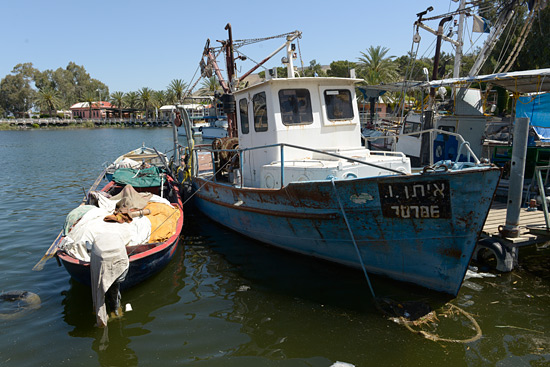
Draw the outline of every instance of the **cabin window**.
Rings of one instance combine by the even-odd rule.
[[[344,89],[342,90],[325,90],[324,94],[327,114],[329,120],[349,120],[354,117],[353,112],[352,101],[351,94],[349,90]]]
[[[449,132],[454,133],[455,131],[455,127],[453,126],[439,126],[438,129]]]
[[[243,99],[239,100],[239,109],[241,132],[243,134],[248,134],[249,132],[249,124],[248,109],[248,105],[247,101],[244,97]]]
[[[254,118],[254,128],[256,132],[260,132],[267,131],[268,129],[267,107],[266,102],[266,92],[262,92],[254,95],[252,100],[253,104]]]
[[[282,122],[286,125],[296,125],[311,124],[313,121],[310,94],[307,89],[284,89],[279,91],[279,99]]]
[[[416,132],[421,130],[421,124],[417,122],[415,122],[405,121],[403,131],[404,134]]]

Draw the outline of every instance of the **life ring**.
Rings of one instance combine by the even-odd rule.
[[[4,292],[0,294],[0,302],[17,302],[16,306],[13,311],[2,313],[0,313],[0,320],[11,320],[19,318],[23,316],[27,313],[33,310],[40,308],[41,302],[40,297],[36,294],[31,292],[25,291],[11,291],[9,292]]]

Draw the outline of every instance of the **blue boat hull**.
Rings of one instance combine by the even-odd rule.
[[[391,176],[333,181],[316,181],[292,183],[281,189],[240,188],[199,178],[194,178],[195,205],[212,219],[244,235],[281,248],[357,268],[361,266],[353,241],[357,243],[367,271],[456,296],[458,292],[490,207],[500,175],[499,168],[488,167],[458,171],[436,172],[403,176]]]

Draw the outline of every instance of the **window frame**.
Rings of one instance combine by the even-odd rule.
[[[239,100],[239,108],[240,128],[242,135],[249,134],[250,130],[250,123],[248,107],[248,103],[247,98],[243,98]],[[246,113],[246,130],[245,132],[244,125],[245,127],[243,116],[243,105],[242,107],[243,101],[245,106],[244,110]]]
[[[353,107],[352,94],[350,90],[345,88],[343,89],[325,89],[323,92],[324,104],[325,102],[326,115],[329,121],[349,121],[354,119],[355,115]],[[345,106],[347,110],[343,110],[343,113],[348,112],[350,113],[340,117],[336,117],[334,114],[334,104],[332,103],[329,104],[329,99],[342,100],[337,97],[332,97],[341,95],[342,94],[347,95],[348,99],[346,102],[347,106]],[[335,94],[332,92],[338,92]]]
[[[269,123],[267,107],[267,94],[264,90],[255,94],[252,98],[253,110],[254,128],[255,132],[263,132],[268,131],[269,127]],[[261,101],[257,100],[263,97],[263,105],[258,105]],[[256,113],[261,110],[266,111],[261,115]]]
[[[285,89],[280,89],[278,92],[279,105],[282,123],[286,126],[300,126],[313,124],[314,121],[311,100],[311,94],[308,88],[289,88]],[[294,109],[288,111],[284,111],[283,103],[288,102],[284,99],[288,96],[283,94],[292,91],[295,93],[290,97],[294,98],[294,108],[297,105],[297,111],[293,112]],[[305,101],[304,105],[300,106],[300,99],[304,99]],[[284,119],[288,116],[291,116],[291,121]],[[299,97],[297,92],[304,93]],[[300,111],[302,107],[304,107],[305,111]],[[301,118],[305,116],[305,120]],[[293,122],[297,120],[299,122]]]

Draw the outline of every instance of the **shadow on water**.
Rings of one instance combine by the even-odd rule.
[[[63,316],[64,321],[74,328],[67,333],[72,337],[93,338],[91,348],[97,355],[100,366],[111,366],[115,365],[138,366],[138,357],[129,345],[132,338],[146,335],[152,333],[146,325],[155,320],[155,312],[163,307],[177,303],[181,300],[178,293],[184,286],[184,252],[181,248],[181,238],[180,243],[171,262],[161,271],[145,282],[124,292],[121,301],[123,308],[126,304],[139,306],[128,312],[123,312],[122,317],[110,319],[106,328],[99,328],[95,326],[96,318],[93,308],[93,302],[90,288],[70,278],[70,288],[62,292]]]
[[[325,304],[361,312],[377,312],[365,278],[362,271],[279,249],[243,236],[212,221],[200,213],[195,212],[185,218],[190,224],[188,229],[194,232],[195,236],[201,239],[201,243],[221,255],[238,275],[256,287],[265,291],[304,299],[314,303]],[[411,284],[399,282],[380,276],[369,274],[377,297],[391,298],[399,301],[412,300],[424,300],[437,306],[450,300],[448,296]]]
[[[479,288],[464,287],[453,302],[477,317],[485,334],[479,342],[468,345],[434,343],[412,333],[388,320],[375,306],[362,272],[277,249],[247,238],[215,223],[199,213],[187,211],[184,233],[175,256],[165,269],[148,281],[122,294],[122,304],[130,303],[134,310],[126,313],[121,319],[110,321],[106,330],[96,328],[89,288],[72,281],[62,300],[64,322],[72,327],[68,333],[71,337],[92,339],[90,349],[96,354],[100,365],[149,365],[159,361],[177,361],[181,364],[233,366],[284,365],[330,366],[335,360],[345,360],[356,365],[403,365],[412,360],[427,366],[444,364],[465,365],[493,365],[504,360],[542,362],[548,361],[549,340],[544,331],[548,324],[549,251],[523,250],[518,271],[493,278],[469,280]],[[435,310],[450,299],[446,296],[418,287],[372,275],[371,280],[378,297],[390,298],[399,302],[412,301],[428,302]],[[469,333],[470,329],[458,324],[449,334]],[[391,353],[399,347],[401,353]]]

